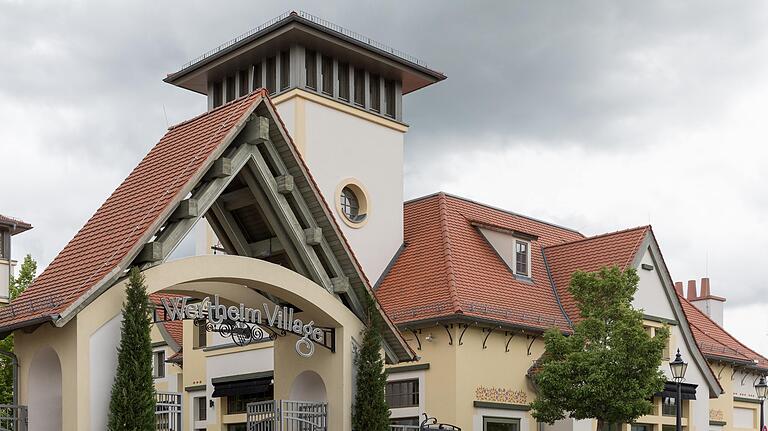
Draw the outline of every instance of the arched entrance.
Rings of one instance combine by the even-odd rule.
[[[293,385],[290,392],[290,398],[294,400],[308,401],[325,402],[327,401],[327,396],[325,384],[320,376],[316,373],[312,371],[305,371],[295,378]]]
[[[316,343],[316,348],[310,358],[300,353],[306,351],[306,345],[298,346],[303,338],[290,331],[274,339],[274,406],[283,406],[273,411],[286,412],[295,410],[302,420],[322,413],[324,425],[328,429],[349,430],[351,426],[352,380],[353,361],[352,354],[353,337],[358,337],[363,328],[362,322],[332,293],[305,277],[287,268],[258,259],[226,255],[209,255],[192,257],[165,263],[144,271],[148,293],[165,292],[201,299],[218,297],[221,304],[228,308],[249,307],[253,310],[261,310],[265,321],[276,304],[272,301],[279,301],[281,310],[292,309],[291,317],[304,322],[311,322],[315,328],[332,329],[333,339],[332,348]]]
[[[29,431],[60,431],[62,427],[62,377],[60,360],[55,350],[49,346],[40,349],[35,355],[30,366],[28,389],[29,393],[28,400],[29,410],[35,414],[29,418]]]

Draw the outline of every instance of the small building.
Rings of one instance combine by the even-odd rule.
[[[13,236],[32,229],[32,225],[28,223],[18,219],[0,214],[0,304],[8,304],[10,297],[9,288],[14,272],[14,268],[17,262],[12,259],[12,249],[11,245]]]

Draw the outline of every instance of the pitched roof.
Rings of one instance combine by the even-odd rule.
[[[183,345],[183,321],[179,320],[171,320],[158,323],[163,326],[167,332],[173,339],[179,347],[179,352],[181,352],[181,348]],[[162,293],[155,293],[149,296],[151,303],[155,305],[158,310],[162,310],[162,299],[169,299],[181,297],[182,295]]]
[[[492,320],[515,326],[545,329],[554,326],[566,330],[569,326],[560,309],[542,259],[533,259],[531,282],[516,278],[476,226],[520,232],[536,237],[531,243],[533,255],[540,255],[542,247],[583,238],[578,232],[551,224],[444,193],[439,193],[407,202],[404,207],[404,224],[405,246],[392,267],[379,285],[377,296],[390,317],[399,324],[455,315]]]
[[[11,227],[11,235],[15,235],[26,231],[32,229],[32,225],[26,222],[16,218],[0,214],[0,225],[3,225]]]
[[[146,156],[27,290],[9,306],[0,310],[0,326],[7,330],[25,322],[55,318],[92,288],[115,276],[115,272],[126,266],[138,250],[157,229],[163,215],[172,210],[175,201],[188,192],[184,189],[207,162],[212,162],[223,143],[235,132],[236,126],[246,120],[252,109],[265,95],[263,91],[258,91],[171,128],[160,141]]]
[[[650,229],[650,225],[596,236],[545,248],[544,253],[551,272],[552,281],[557,291],[564,310],[571,321],[579,320],[580,313],[576,302],[570,292],[569,288],[572,274],[578,270],[589,272],[596,271],[603,267],[616,265],[623,270],[631,264],[637,253],[641,243]]]
[[[705,314],[683,296],[678,295],[687,319],[691,328],[698,347],[707,358],[721,360],[729,360],[746,365],[750,364],[764,370],[768,370],[768,359],[743,344]]]

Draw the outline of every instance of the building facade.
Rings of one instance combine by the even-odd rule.
[[[403,203],[404,96],[443,80],[445,76],[406,54],[305,13],[293,12],[279,17],[185,65],[164,81],[207,96],[209,111],[171,128],[21,298],[0,310],[0,333],[14,334],[20,366],[20,403],[30,408],[29,430],[104,430],[116,361],[127,269],[141,267],[155,308],[152,333],[155,383],[158,394],[158,429],[225,431],[273,429],[280,423],[287,429],[350,431],[355,380],[354,360],[364,325],[366,296],[373,295],[384,322],[382,352],[387,362],[387,396],[394,430],[416,429],[425,415],[470,431],[594,431],[594,421],[563,420],[551,426],[535,422],[527,406],[537,396],[531,375],[544,348],[542,333],[553,326],[568,334],[580,315],[567,287],[572,273],[614,265],[637,270],[641,282],[633,305],[644,310],[648,333],[666,326],[672,332],[661,369],[668,373],[669,357],[678,349],[690,364],[683,392],[683,425],[686,431],[756,430],[755,400],[748,386],[766,370],[764,359],[721,330],[722,300],[704,290],[685,297],[670,275],[650,226],[588,237],[574,230],[441,192]],[[625,426],[628,431],[669,431],[676,394],[670,385],[654,397],[655,412]]]

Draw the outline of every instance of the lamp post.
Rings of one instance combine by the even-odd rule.
[[[671,370],[672,376],[676,383],[677,388],[676,407],[676,431],[682,431],[681,419],[682,415],[681,385],[681,383],[684,379],[688,364],[682,360],[679,348],[674,359],[669,365]]]
[[[766,397],[766,393],[768,392],[768,385],[766,382],[765,376],[761,376],[758,382],[754,385],[758,399],[760,400],[760,431],[763,431],[764,427],[764,401]]]

